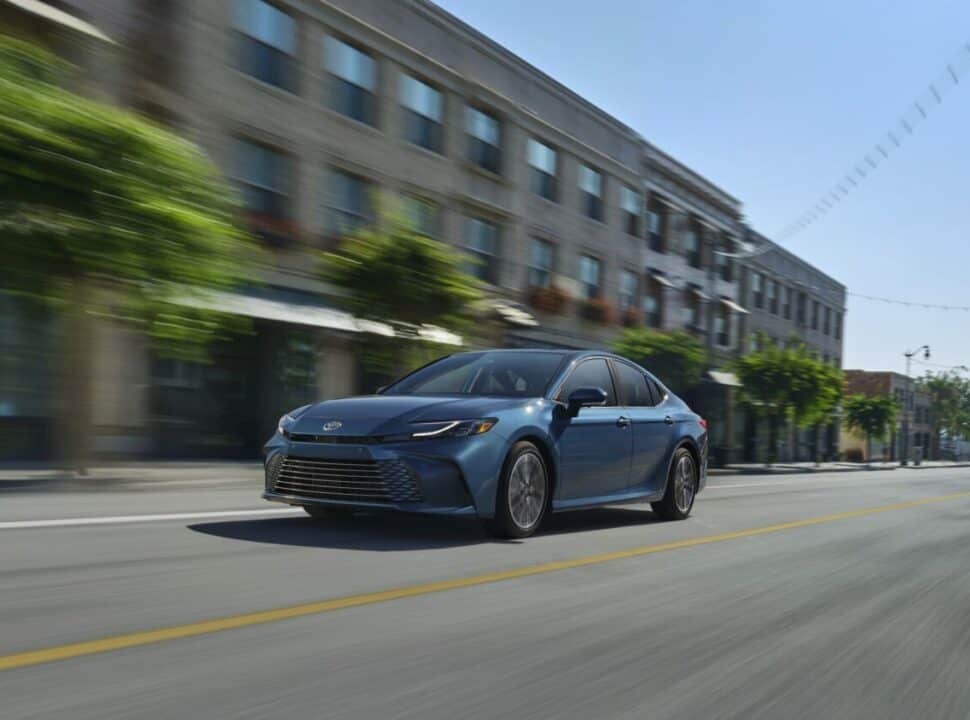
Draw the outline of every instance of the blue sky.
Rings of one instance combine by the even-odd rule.
[[[796,219],[876,143],[970,39],[970,2],[954,1],[817,0],[809,4],[760,0],[598,1],[594,6],[575,0],[438,0],[440,5],[637,130],[642,135],[743,201],[746,219],[771,238]],[[823,219],[789,240],[785,245],[856,292],[930,303],[970,306],[970,78],[968,74],[901,149],[865,181],[862,187]],[[933,363],[970,365],[970,313],[900,307],[849,298],[843,366],[903,371],[903,351],[926,342],[933,348]]]

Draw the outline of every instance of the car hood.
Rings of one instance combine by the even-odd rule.
[[[336,436],[369,436],[409,432],[411,423],[425,421],[472,419],[491,417],[503,411],[523,406],[535,400],[534,398],[505,398],[497,397],[373,395],[324,401],[313,405],[301,415],[291,430],[296,433],[319,434],[323,432]],[[323,424],[339,421],[340,426],[330,431],[323,431]]]

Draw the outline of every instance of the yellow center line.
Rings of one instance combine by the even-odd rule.
[[[526,577],[673,550],[784,531],[970,497],[970,491],[833,514],[784,523],[676,541],[577,558],[544,563],[508,570],[415,585],[203,621],[24,652],[0,656],[0,671],[23,667],[212,633],[406,598]]]

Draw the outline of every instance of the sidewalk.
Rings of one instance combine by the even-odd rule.
[[[813,462],[776,463],[767,468],[763,463],[736,464],[719,468],[709,468],[709,475],[713,476],[732,475],[774,475],[795,474],[897,470],[901,464],[894,462],[874,462],[870,465],[863,463],[837,462],[824,462],[817,465]],[[918,465],[909,464],[908,469],[916,470],[950,468],[970,467],[970,461],[925,461]]]
[[[81,476],[41,463],[0,464],[0,489],[19,487],[37,487],[49,485],[82,487],[83,486],[124,484],[136,482],[143,483],[200,482],[251,481],[261,485],[263,481],[262,463],[257,460],[247,461],[156,461],[105,463],[90,467],[86,475]]]
[[[89,468],[87,476],[78,476],[44,464],[0,464],[0,489],[12,489],[18,487],[40,487],[48,485],[79,487],[133,483],[246,482],[263,483],[262,465],[258,460],[248,461],[155,461],[106,463]],[[888,470],[896,470],[900,465],[896,462],[877,462],[868,467],[864,464],[843,462],[828,462],[817,466],[811,462],[797,463],[776,463],[769,468],[761,464],[737,464],[726,467],[709,469],[709,476],[756,475],[777,475]],[[908,466],[915,470],[970,467],[970,462],[927,461],[918,466]]]

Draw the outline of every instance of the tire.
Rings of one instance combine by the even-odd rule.
[[[697,464],[689,450],[683,446],[675,451],[671,464],[664,497],[659,501],[651,504],[652,510],[663,520],[669,521],[684,520],[690,515],[696,495],[699,478],[699,472]]]
[[[349,518],[353,511],[347,508],[334,507],[317,505],[302,506],[306,513],[315,520],[337,520]]]
[[[495,517],[485,522],[490,534],[504,538],[524,538],[532,535],[541,524],[549,507],[551,484],[545,462],[539,450],[531,442],[521,441],[513,446],[504,463],[497,490]]]

